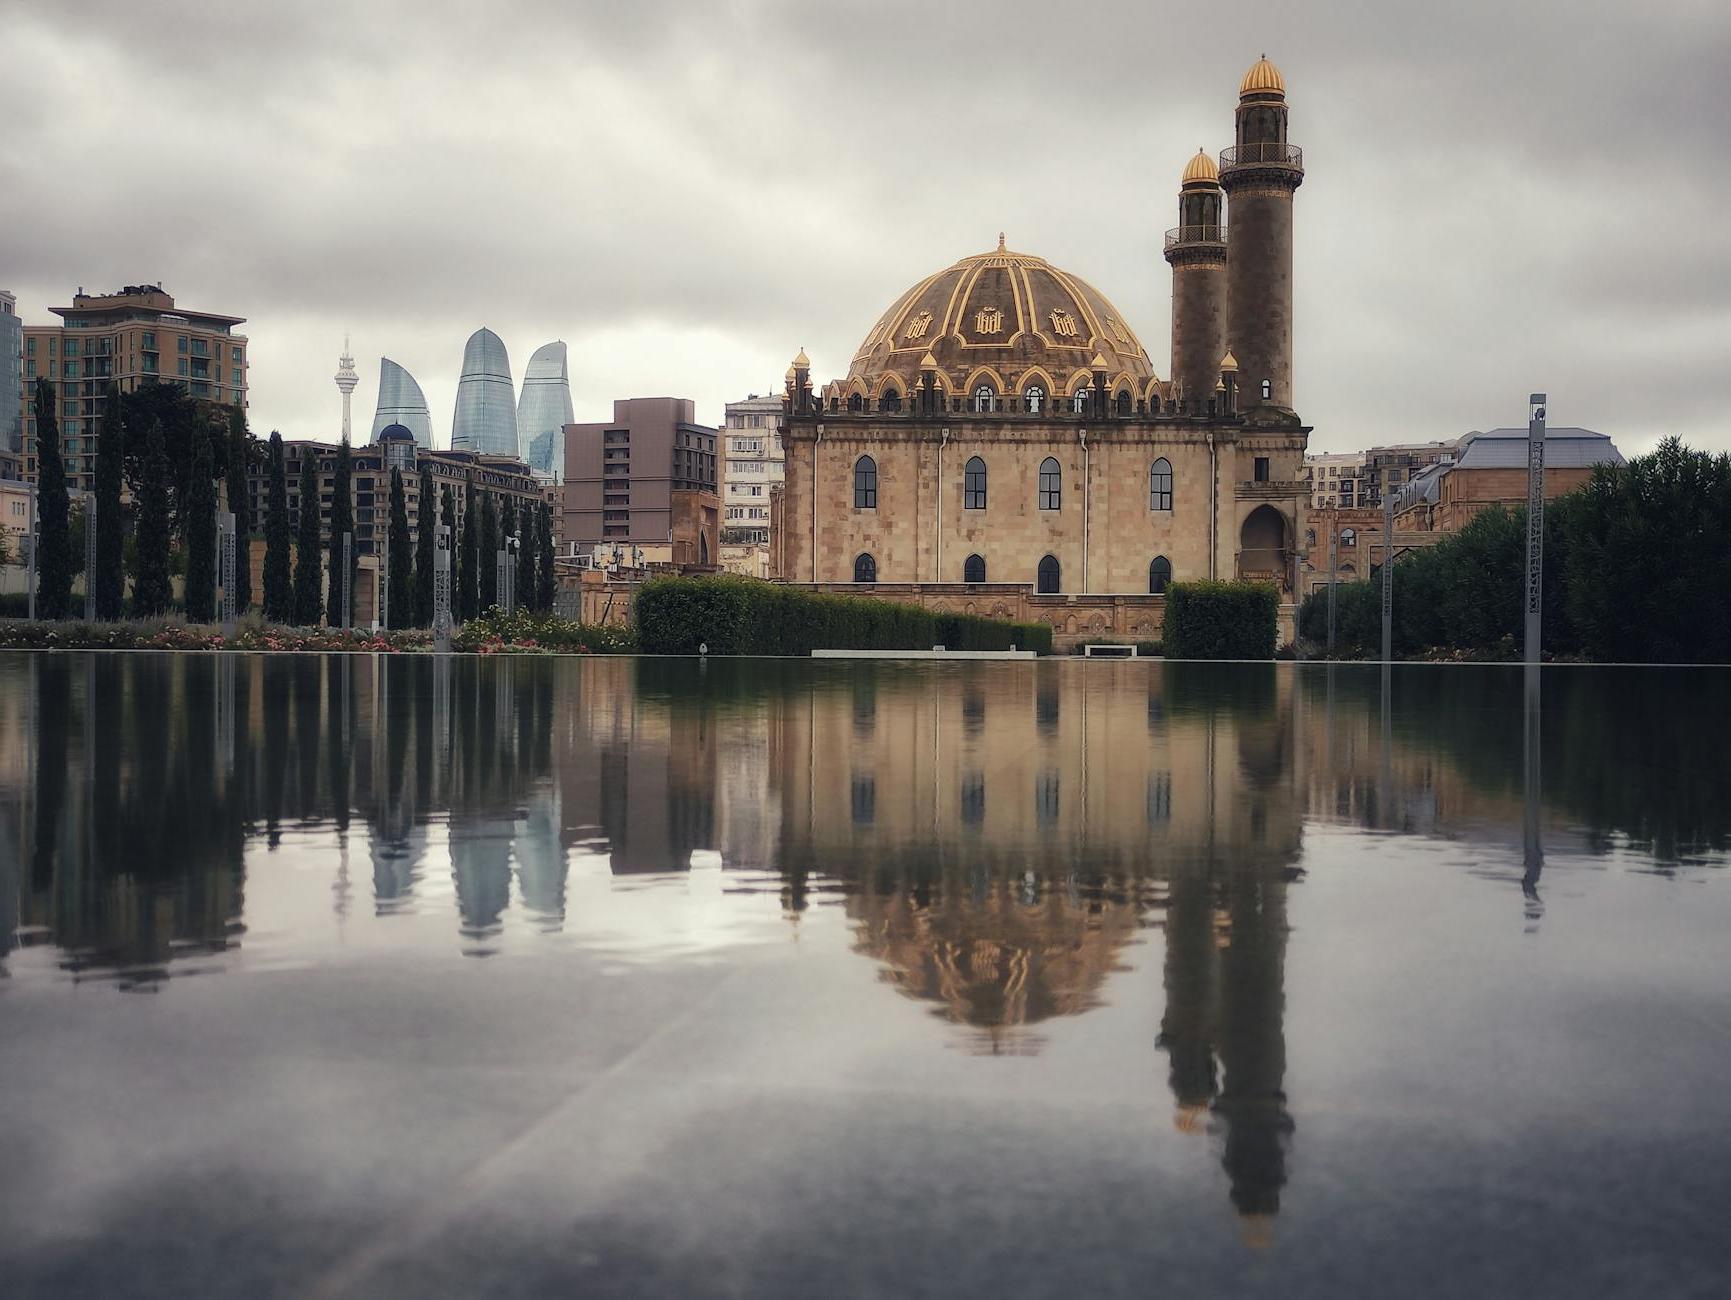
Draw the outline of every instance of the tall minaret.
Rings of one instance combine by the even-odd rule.
[[[1202,410],[1213,395],[1220,362],[1227,349],[1227,234],[1222,218],[1223,199],[1216,162],[1200,149],[1184,170],[1180,189],[1179,226],[1166,234],[1164,256],[1172,267],[1171,375],[1188,410]]]
[[[358,383],[358,375],[354,367],[354,360],[350,352],[348,336],[346,334],[344,348],[339,360],[339,368],[335,376],[335,382],[342,395],[343,410],[342,421],[342,438],[345,443],[351,441],[351,404],[352,394]]]
[[[1292,407],[1293,197],[1303,178],[1301,151],[1287,142],[1287,114],[1283,78],[1265,55],[1243,76],[1236,118],[1236,144],[1221,154],[1220,181],[1228,200],[1231,235],[1227,256],[1228,342],[1240,365],[1238,403],[1240,410],[1265,402]]]

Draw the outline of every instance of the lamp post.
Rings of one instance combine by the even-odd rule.
[[[36,619],[37,525],[37,484],[33,481],[27,484],[28,513],[25,543],[27,550],[27,617],[32,622]]]
[[[353,560],[353,546],[354,536],[352,531],[345,531],[342,536],[342,552],[341,599],[342,603],[340,625],[345,631],[351,628],[353,623],[352,594]]]
[[[1336,586],[1336,577],[1338,569],[1338,553],[1339,531],[1337,521],[1331,521],[1327,603],[1326,653],[1329,658],[1333,658],[1335,639]]]
[[[222,592],[220,612],[224,639],[231,639],[236,635],[237,613],[236,591],[237,575],[237,538],[235,513],[226,510],[219,513],[217,522],[219,569]]]
[[[451,647],[451,526],[442,523],[437,525],[434,563],[433,618],[435,649],[438,654],[449,654]]]
[[[85,621],[92,624],[96,619],[94,577],[96,569],[97,505],[95,493],[86,493],[84,501],[85,507]]]
[[[1546,394],[1534,393],[1529,398],[1527,552],[1525,627],[1525,663],[1535,665],[1540,661],[1543,577],[1542,573]]]
[[[1384,522],[1383,527],[1382,638],[1382,659],[1385,664],[1392,661],[1392,604],[1394,569],[1394,494],[1386,482],[1383,487]]]
[[[517,559],[521,545],[521,532],[505,536],[500,562],[501,566],[499,588],[504,600],[504,612],[508,617],[514,613],[516,598],[515,585],[516,579]]]

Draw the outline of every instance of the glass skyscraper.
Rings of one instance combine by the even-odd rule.
[[[473,334],[466,344],[453,417],[451,448],[486,455],[521,456],[515,405],[515,394],[506,348],[499,336],[484,327]]]
[[[561,340],[541,346],[532,356],[525,373],[517,415],[517,425],[527,462],[532,470],[564,480],[564,427],[574,421],[574,413],[568,380],[566,345]]]
[[[369,442],[377,442],[382,431],[393,424],[399,424],[411,431],[417,446],[431,451],[433,445],[429,410],[422,391],[414,377],[405,369],[388,358],[381,358],[378,400]]]

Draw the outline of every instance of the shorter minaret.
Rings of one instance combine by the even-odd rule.
[[[1227,346],[1227,231],[1222,219],[1223,197],[1215,161],[1200,149],[1183,171],[1180,194],[1180,225],[1166,233],[1164,254],[1173,271],[1171,346],[1172,373],[1186,412],[1201,413],[1214,389],[1220,359]]]
[[[354,367],[354,359],[350,353],[349,338],[345,335],[344,349],[339,359],[339,367],[335,377],[335,382],[342,395],[342,440],[348,443],[351,439],[351,401],[353,393],[358,384],[358,375]]]

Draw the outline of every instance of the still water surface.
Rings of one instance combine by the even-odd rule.
[[[1547,668],[1530,750],[1519,669],[1130,663],[946,664],[52,654],[0,656],[0,1268],[7,1296],[953,1295],[1726,1295],[1731,1264],[1722,1211],[1731,1190],[1731,784],[1729,675],[1707,671]]]

